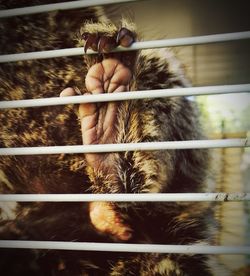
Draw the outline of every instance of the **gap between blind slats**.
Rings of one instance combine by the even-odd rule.
[[[243,139],[226,139],[204,140],[173,141],[159,142],[128,143],[112,144],[105,144],[83,145],[67,146],[27,147],[5,148],[0,148],[0,155],[32,155],[53,154],[57,154],[92,153],[101,153],[116,152],[139,151],[169,150],[182,149],[193,149],[216,148],[220,148],[249,147],[250,143],[247,138]]]
[[[157,40],[138,42],[133,43],[130,47],[126,48],[122,47],[119,47],[110,52],[116,52],[138,50],[143,49],[160,48],[169,47],[184,46],[202,44],[214,43],[230,41],[246,39],[250,39],[250,31],[243,31],[245,32],[240,32],[219,34],[199,36],[179,38],[167,39]],[[69,56],[82,55],[84,54],[84,50],[83,46],[78,48],[70,48],[64,49],[43,51],[23,53],[13,54],[0,55],[0,63],[20,61],[36,59],[44,59],[49,58]],[[93,54],[97,52],[91,50],[87,50],[87,54]]]
[[[0,18],[4,18],[9,17],[26,15],[33,14],[41,13],[59,10],[66,10],[82,8],[90,7],[100,5],[114,4],[128,2],[141,1],[143,0],[80,0],[78,1],[74,1],[58,3],[49,4],[32,6],[27,7],[10,9],[0,10]]]
[[[212,246],[200,244],[190,245],[174,245],[152,244],[139,244],[105,243],[83,242],[68,242],[46,241],[8,240],[0,240],[0,248],[12,248],[33,249],[66,250],[98,251],[119,252],[125,252],[148,253],[162,253],[185,254],[250,254],[250,246]]]
[[[176,88],[162,89],[152,90],[136,91],[113,93],[106,93],[95,95],[80,95],[64,97],[57,97],[34,99],[19,100],[5,101],[0,101],[0,109],[11,108],[17,108],[36,107],[56,105],[74,104],[85,103],[98,102],[119,101],[141,99],[164,98],[178,96],[191,96],[212,95],[219,94],[242,93],[250,93],[250,84],[237,84],[235,85],[230,85],[208,86],[196,87]]]
[[[0,202],[90,202],[94,201],[107,202],[213,202],[246,201],[250,201],[250,193],[156,193],[134,194],[126,194],[123,193],[119,194],[0,194]]]

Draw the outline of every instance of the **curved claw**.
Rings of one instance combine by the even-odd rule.
[[[100,38],[98,44],[97,49],[99,53],[107,53],[113,50],[117,45],[116,41],[113,37],[103,36],[101,37]]]
[[[116,38],[116,42],[119,46],[120,45],[124,47],[128,47],[132,45],[131,44],[135,41],[135,37],[134,33],[129,30],[126,28],[122,27],[119,31]]]
[[[98,47],[98,42],[99,38],[97,34],[94,34],[84,33],[82,37],[83,37],[84,40],[86,40],[84,47],[84,52],[86,53],[88,49],[89,48],[90,48],[95,51],[97,51]]]

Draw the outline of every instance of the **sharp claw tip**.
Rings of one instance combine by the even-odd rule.
[[[116,37],[116,43],[118,44],[120,40],[120,33],[118,33]]]
[[[98,54],[101,54],[102,52],[102,44],[101,46],[102,43],[100,38],[97,45],[97,50]]]

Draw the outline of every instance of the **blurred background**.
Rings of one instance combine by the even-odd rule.
[[[121,4],[105,6],[106,10],[118,24],[122,16],[131,18],[137,25],[142,40],[147,40],[184,37],[204,35],[245,31],[250,31],[250,8],[249,1],[203,0],[204,1],[186,0],[171,1],[147,0]],[[250,83],[250,40],[241,40],[241,41],[177,47],[171,48],[184,65],[187,75],[193,86],[240,84]],[[250,135],[250,94],[232,94],[230,95],[200,96],[195,99],[200,107],[204,128],[207,135],[210,139],[229,138],[244,138]],[[211,187],[214,187],[213,191],[224,192],[250,192],[250,148],[233,148],[211,150],[212,159],[211,166]],[[241,202],[226,202],[224,203],[216,203],[217,213],[220,223],[220,231],[217,238],[217,243],[225,245],[250,245],[250,204]],[[250,263],[250,256],[238,256],[223,255],[218,258],[229,268],[238,271],[237,275],[247,275],[246,273],[240,274],[239,269]]]

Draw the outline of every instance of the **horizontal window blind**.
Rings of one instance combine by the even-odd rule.
[[[250,246],[211,246],[204,244],[182,245],[140,244],[100,243],[75,242],[0,240],[0,248],[16,248],[68,250],[104,251],[125,252],[148,252],[184,254],[250,254]],[[152,194],[147,194],[0,194],[0,202],[32,202],[36,201],[51,202],[79,202],[102,201],[129,202],[204,202],[213,201],[217,202],[238,201],[250,201],[250,193],[189,193],[167,194]],[[235,93],[250,93],[250,84],[239,84],[237,85],[229,85],[177,88],[148,91],[137,91],[109,94],[94,95],[54,98],[5,101],[0,101],[0,109],[13,108],[21,108],[58,105],[94,102],[100,102],[169,97],[178,96],[190,96]],[[38,154],[83,153],[110,152],[144,150],[166,150],[214,148],[239,147],[250,147],[248,137],[244,139],[197,140],[189,141],[174,141],[124,144],[86,145],[43,147],[9,148],[0,148],[0,155],[34,155]],[[224,42],[250,39],[250,31],[219,34],[139,42],[135,42],[130,48],[117,47],[113,52],[145,49],[183,46]],[[136,0],[85,0],[83,1],[75,1],[6,10],[0,10],[0,18],[4,18],[60,10],[73,9],[114,3],[131,2]],[[0,55],[0,63],[24,61],[28,60],[80,55],[84,55],[84,49],[82,47],[45,51]],[[87,54],[94,54],[93,50],[88,50]]]
[[[200,202],[219,201],[217,202],[225,201],[223,202],[232,201],[246,201],[250,200],[250,193],[154,193],[145,193],[143,194],[12,194],[0,195],[0,201],[5,202],[10,202],[14,201],[21,202],[32,202],[36,201],[43,202],[80,202],[103,201],[122,202],[183,202],[191,202],[193,201]]]
[[[138,1],[143,1],[141,0],[80,0],[76,1],[73,1],[57,3],[41,5],[27,7],[19,8],[12,9],[0,10],[0,18],[4,18],[9,17],[26,15],[33,14],[41,13],[59,10],[68,10],[72,9],[83,8],[99,5],[115,4],[120,3]]]
[[[79,242],[73,242],[39,241],[30,241],[24,240],[20,241],[8,240],[2,241],[0,243],[0,248],[15,248],[30,249],[69,250],[99,251],[125,252],[148,253],[162,253],[185,254],[250,254],[250,246],[211,246],[202,244],[200,245],[178,245],[146,244],[139,244],[105,243]]]
[[[0,101],[0,109],[11,108],[36,107],[56,105],[72,104],[83,103],[98,102],[119,101],[138,99],[165,98],[176,96],[190,96],[213,95],[220,94],[243,93],[250,93],[250,84],[239,84],[237,85],[226,85],[212,86],[194,87],[180,88],[160,89],[154,90],[134,91],[118,93],[112,93],[93,95],[82,95],[63,97],[55,97],[39,99],[16,100],[8,101]]]
[[[171,149],[169,150],[180,149],[190,149],[197,148],[195,149],[208,148],[216,148],[239,147],[249,147],[250,145],[248,138],[243,139],[227,139],[205,140],[176,141],[158,142],[131,143],[111,144],[80,145],[70,146],[64,146],[34,147],[0,148],[0,155],[26,155],[55,154],[68,153],[66,154],[79,153],[98,153],[117,152],[134,151],[139,150],[141,151],[164,150]]]
[[[112,52],[116,52],[138,50],[156,48],[183,46],[202,44],[215,43],[231,41],[250,39],[250,31],[241,32],[220,34],[181,38],[167,39],[149,41],[137,42],[133,43],[129,48],[119,47],[113,50]],[[7,62],[11,62],[27,60],[51,58],[69,56],[82,55],[84,54],[84,50],[83,46],[78,48],[73,48],[54,50],[23,53],[14,54],[0,55],[0,63]],[[91,50],[87,50],[87,54],[93,54],[97,52]]]

